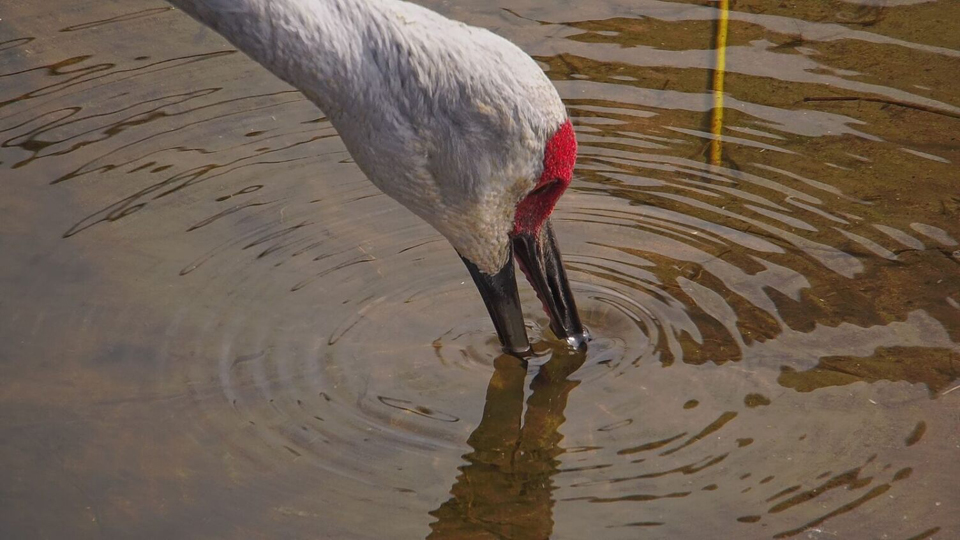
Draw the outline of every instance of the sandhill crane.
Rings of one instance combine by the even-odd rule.
[[[515,45],[489,31],[453,21],[423,7],[398,0],[169,0],[305,95],[326,114],[360,169],[378,188],[429,223],[449,241],[464,261],[483,299],[505,351],[521,357],[530,353],[513,267],[514,256],[542,302],[554,335],[579,348],[586,340],[548,216],[572,179],[577,146],[573,129],[557,91],[535,61]]]

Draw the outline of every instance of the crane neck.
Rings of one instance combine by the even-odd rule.
[[[390,0],[380,0],[375,4],[370,0],[168,0],[174,5],[223,36],[232,44],[286,82],[297,88],[333,118],[354,100],[370,70],[371,43],[382,39],[396,24],[390,24],[390,8],[403,3]]]

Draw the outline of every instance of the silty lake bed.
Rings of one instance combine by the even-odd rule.
[[[537,59],[564,97],[581,145],[577,173],[553,220],[585,324],[595,337],[584,357],[539,338],[547,322],[530,287],[520,289],[538,355],[527,367],[501,354],[482,302],[454,251],[436,232],[378,191],[362,176],[321,111],[213,34],[161,1],[12,1],[0,7],[0,529],[2,538],[659,539],[743,538],[960,539],[960,112],[960,2],[733,0],[725,22],[719,3],[647,1],[553,2],[424,2],[429,8],[508,37]]]

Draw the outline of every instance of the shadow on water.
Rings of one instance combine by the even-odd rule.
[[[497,538],[549,538],[553,531],[554,484],[552,478],[559,472],[562,436],[559,431],[565,420],[564,414],[568,395],[579,383],[568,378],[586,361],[584,354],[558,350],[549,361],[540,367],[531,384],[532,392],[524,407],[524,394],[527,371],[525,362],[506,355],[495,359],[495,371],[488,385],[484,410],[480,423],[467,440],[473,451],[462,457],[468,463],[461,468],[449,500],[431,513],[438,520],[430,525],[433,532],[426,538],[434,540]]]

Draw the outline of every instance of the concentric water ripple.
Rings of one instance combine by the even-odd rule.
[[[552,338],[536,295],[524,285],[521,296],[536,354],[526,365],[502,354],[480,298],[456,254],[438,234],[377,191],[359,172],[328,121],[310,103],[173,9],[139,1],[82,3],[57,11],[35,2],[13,6],[0,25],[0,247],[7,263],[0,266],[0,452],[8,474],[0,477],[0,526],[17,537],[270,538],[951,538],[960,535],[955,484],[960,366],[960,195],[956,191],[960,100],[952,76],[960,66],[956,8],[951,2],[833,2],[790,5],[760,0],[730,3],[722,93],[717,88],[717,4],[658,1],[528,5],[430,4],[441,12],[508,36],[533,55],[558,86],[574,123],[580,147],[576,178],[553,218],[583,321],[594,337],[586,355],[572,353]]]

